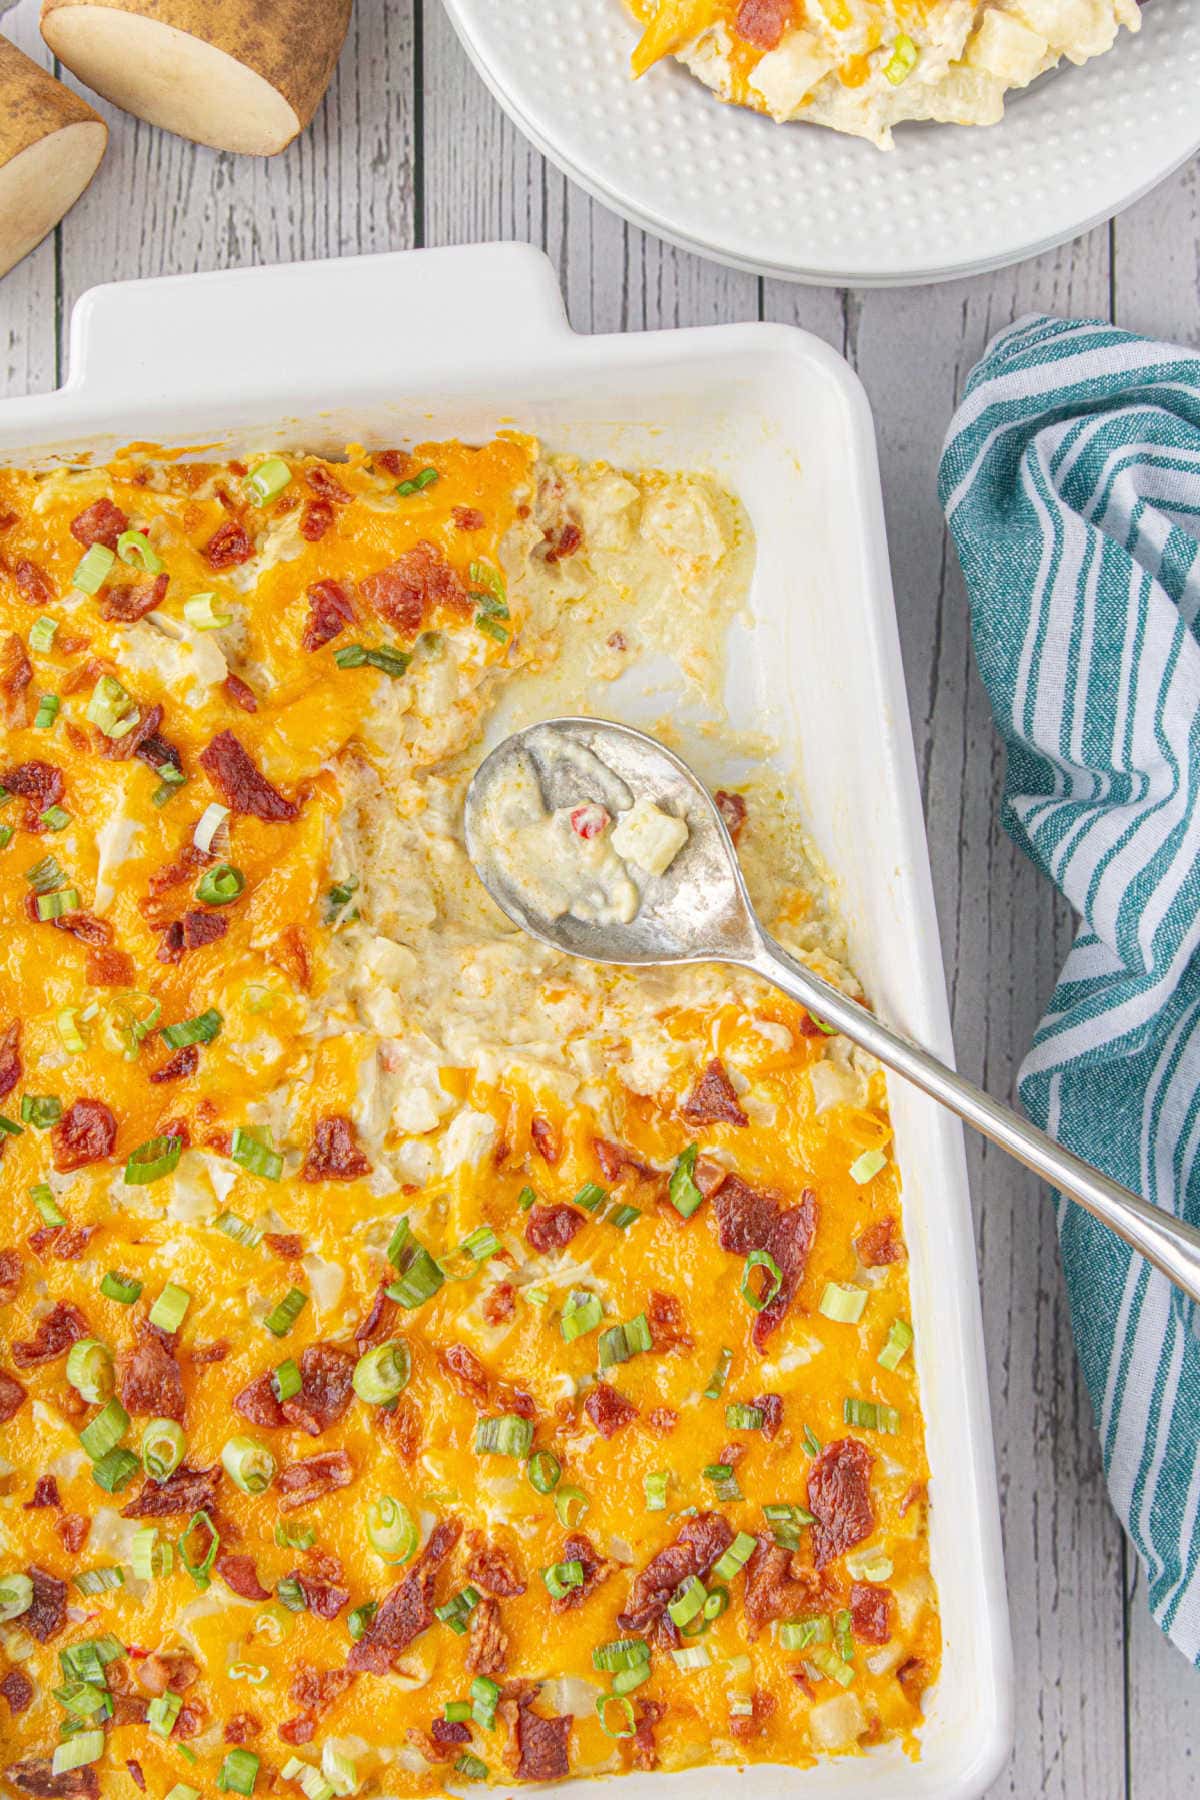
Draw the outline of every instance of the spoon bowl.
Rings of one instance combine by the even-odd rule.
[[[479,766],[466,795],[465,838],[470,859],[491,896],[512,921],[549,947],[592,961],[632,967],[715,961],[750,969],[803,1005],[827,1029],[837,1030],[966,1121],[1097,1218],[1200,1304],[1200,1232],[1120,1186],[815,974],[768,935],[753,909],[728,831],[711,796],[687,764],[657,740],[628,726],[594,718],[562,717],[526,728],[503,740]],[[566,809],[603,805],[605,829],[577,835],[605,839],[600,848],[620,874],[622,905],[593,903],[586,871],[577,894],[542,880],[536,860],[550,848],[585,861],[584,849],[566,824]],[[687,837],[657,874],[619,860],[606,826],[644,800],[687,826]],[[562,834],[516,843],[515,825],[563,823]],[[538,902],[552,894],[553,911]]]

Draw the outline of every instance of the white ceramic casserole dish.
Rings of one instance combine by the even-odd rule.
[[[350,439],[376,445],[455,435],[477,440],[508,424],[539,433],[550,446],[620,463],[709,468],[744,501],[758,538],[750,612],[730,645],[728,706],[734,723],[766,730],[780,742],[780,764],[799,789],[811,837],[832,872],[854,966],[883,1016],[949,1057],[949,1018],[891,589],[870,412],[857,378],[829,347],[796,329],[756,324],[635,336],[577,337],[569,329],[549,261],[527,246],[492,245],[129,283],[86,293],[72,316],[70,379],[58,393],[0,405],[0,461],[27,466],[108,454],[133,439],[238,451],[287,446],[336,453]],[[749,1800],[788,1794],[881,1800],[967,1800],[984,1792],[1006,1756],[1011,1737],[1011,1659],[972,1230],[960,1126],[898,1081],[892,1096],[932,1484],[932,1555],[944,1626],[945,1652],[916,1763],[895,1747],[801,1771],[766,1765],[721,1773]],[[714,1771],[624,1777],[621,1800],[697,1799],[711,1790]],[[646,704],[648,721],[664,712],[662,693]]]

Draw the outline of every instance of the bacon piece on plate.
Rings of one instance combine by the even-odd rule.
[[[43,1644],[55,1637],[66,1626],[68,1585],[50,1573],[32,1565],[27,1572],[33,1588],[31,1606],[21,1617],[22,1627]]]
[[[22,1066],[20,1054],[21,1021],[14,1018],[0,1035],[0,1099],[5,1098],[20,1081],[22,1076]]]
[[[148,1078],[151,1083],[160,1084],[191,1077],[196,1071],[199,1061],[199,1049],[197,1045],[187,1045],[182,1047],[160,1067],[149,1074]]]
[[[885,1266],[904,1258],[906,1254],[905,1248],[897,1233],[897,1222],[893,1216],[888,1215],[867,1227],[855,1241],[855,1247],[864,1266],[869,1267]]]
[[[571,1534],[564,1540],[560,1560],[564,1562],[579,1561],[583,1570],[583,1580],[581,1584],[566,1589],[564,1593],[552,1600],[552,1611],[562,1612],[579,1608],[611,1573],[612,1565],[596,1548],[586,1534],[578,1532]]]
[[[29,718],[29,706],[26,692],[33,678],[33,667],[19,636],[13,633],[6,638],[0,653],[0,692],[3,696],[3,704],[0,708],[0,717],[7,729],[14,730],[27,725]]]
[[[396,1658],[434,1622],[433,1604],[437,1571],[453,1551],[461,1533],[461,1525],[453,1518],[443,1520],[436,1526],[412,1570],[384,1599],[362,1638],[350,1651],[346,1666],[350,1672],[369,1671],[381,1675],[393,1668]]]
[[[657,1624],[679,1585],[692,1576],[703,1576],[721,1556],[733,1540],[733,1530],[720,1513],[702,1512],[686,1522],[674,1542],[656,1554],[634,1579],[624,1608],[616,1621],[624,1631],[641,1632]]]
[[[6,1766],[4,1774],[16,1787],[43,1800],[98,1800],[100,1789],[96,1767],[89,1765],[54,1775],[51,1757],[28,1757],[18,1763]]]
[[[225,935],[228,929],[228,919],[216,913],[192,910],[185,913],[182,918],[171,923],[162,934],[157,953],[158,960],[170,964],[177,963],[192,950],[214,942]]]
[[[122,1516],[130,1518],[171,1517],[204,1511],[210,1514],[215,1506],[221,1473],[221,1464],[215,1464],[206,1469],[198,1469],[184,1463],[163,1482],[148,1480],[135,1498],[122,1511]]]
[[[518,1755],[517,1779],[534,1782],[547,1782],[565,1779],[569,1774],[569,1744],[573,1715],[569,1714],[547,1717],[534,1713],[530,1696],[518,1705],[514,1736]]]
[[[881,1646],[889,1642],[892,1632],[891,1618],[893,1597],[890,1588],[858,1582],[852,1584],[850,1606],[854,1635],[862,1641]]]
[[[364,578],[360,583],[360,591],[370,606],[405,636],[416,636],[440,609],[449,609],[463,616],[471,611],[471,603],[466,587],[440,550],[426,540],[420,540],[388,567]]]
[[[533,1249],[542,1254],[565,1247],[585,1223],[584,1215],[564,1202],[550,1206],[536,1204],[530,1209],[525,1234],[526,1240]]]
[[[259,1579],[256,1565],[252,1556],[238,1553],[222,1553],[217,1556],[214,1566],[215,1571],[232,1591],[240,1597],[249,1601],[264,1600],[270,1598],[270,1590],[264,1588]]]
[[[148,580],[102,589],[101,614],[106,620],[130,623],[135,622],[160,606],[168,590],[169,576],[164,572]]]
[[[634,1403],[607,1382],[601,1381],[589,1391],[584,1403],[584,1408],[596,1429],[605,1439],[609,1439],[631,1422],[638,1410]]]
[[[49,579],[38,564],[29,559],[19,559],[13,568],[13,577],[23,600],[31,606],[46,606],[54,597],[55,590]]]
[[[312,1139],[301,1172],[301,1179],[310,1182],[330,1180],[349,1181],[369,1175],[372,1167],[358,1144],[353,1122],[343,1114],[329,1114],[317,1120]]]
[[[354,1466],[345,1450],[337,1450],[300,1460],[284,1468],[277,1478],[279,1511],[290,1512],[310,1504],[327,1493],[348,1486],[353,1478]]]
[[[117,1385],[122,1405],[129,1414],[156,1418],[163,1417],[182,1422],[185,1414],[185,1395],[181,1374],[171,1350],[155,1330],[147,1329],[134,1347],[119,1354],[117,1361]]]
[[[699,1126],[722,1122],[744,1127],[750,1123],[739,1102],[728,1074],[720,1058],[713,1058],[705,1067],[690,1093],[680,1107],[681,1116],[690,1124]]]
[[[110,499],[102,496],[75,517],[70,526],[71,535],[86,549],[97,543],[115,552],[119,535],[129,528],[128,516]]]
[[[308,542],[317,542],[323,537],[333,523],[334,511],[332,504],[327,500],[319,498],[305,502],[301,515],[299,528],[302,537]]]
[[[331,1343],[317,1342],[306,1347],[299,1358],[302,1385],[299,1393],[282,1403],[281,1410],[285,1420],[316,1438],[343,1417],[349,1407],[353,1392],[352,1382],[356,1361],[355,1356]]]
[[[816,1520],[812,1527],[813,1562],[819,1571],[870,1535],[876,1521],[870,1491],[870,1476],[874,1458],[867,1446],[857,1439],[845,1438],[826,1445],[809,1469],[807,1503]]]
[[[323,579],[309,586],[307,593],[309,612],[302,638],[302,645],[305,651],[314,652],[335,638],[347,627],[356,622],[356,614],[351,593],[346,583],[333,579]]]
[[[743,796],[720,788],[715,792],[713,797],[718,810],[732,840],[736,847],[747,818],[747,804]]]
[[[239,676],[231,671],[225,678],[221,685],[223,691],[231,702],[248,714],[255,714],[258,709],[258,701],[253,689]]]
[[[280,1429],[287,1423],[273,1385],[270,1372],[256,1377],[235,1395],[232,1402],[235,1412],[256,1426],[263,1429]]]
[[[11,793],[18,795],[26,802],[22,822],[25,831],[42,832],[41,813],[62,801],[65,791],[63,772],[56,766],[41,759],[33,760],[0,771],[0,784]]]
[[[68,1172],[104,1160],[112,1154],[116,1142],[117,1124],[114,1114],[104,1102],[82,1096],[71,1104],[51,1129],[52,1152],[55,1169],[61,1172]]]
[[[741,0],[735,19],[734,32],[739,37],[765,52],[777,48],[792,17],[794,0]]]
[[[27,1397],[27,1391],[23,1384],[6,1371],[0,1370],[0,1424],[6,1424],[15,1416]]]
[[[27,1368],[47,1363],[65,1354],[73,1343],[89,1334],[87,1323],[81,1312],[69,1302],[58,1302],[38,1324],[33,1340],[14,1342],[11,1347],[13,1360],[18,1368]]]
[[[11,1669],[0,1682],[0,1693],[6,1701],[11,1715],[15,1717],[26,1711],[32,1702],[34,1695],[34,1687],[28,1676],[18,1669]]]
[[[204,548],[203,553],[212,569],[218,571],[245,563],[254,555],[254,544],[244,528],[235,520],[229,519],[219,526]]]

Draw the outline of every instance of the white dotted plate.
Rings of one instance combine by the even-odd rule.
[[[1123,32],[1112,52],[1080,68],[1066,66],[1010,100],[1005,121],[989,129],[907,124],[897,129],[894,153],[809,125],[782,125],[719,101],[677,63],[660,64],[636,84],[627,73],[637,29],[620,0],[444,0],[450,17],[480,73],[519,128],[572,179],[637,224],[677,244],[755,273],[823,284],[888,285],[938,280],[1018,261],[1077,235],[1139,198],[1200,148],[1200,7],[1195,0],[1148,0],[1140,34]]]

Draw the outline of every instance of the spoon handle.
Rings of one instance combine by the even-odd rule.
[[[750,967],[801,1004],[952,1111],[1099,1220],[1156,1267],[1194,1301],[1200,1302],[1200,1232],[1122,1187],[914,1043],[881,1023],[874,1015],[808,970],[763,931]]]

